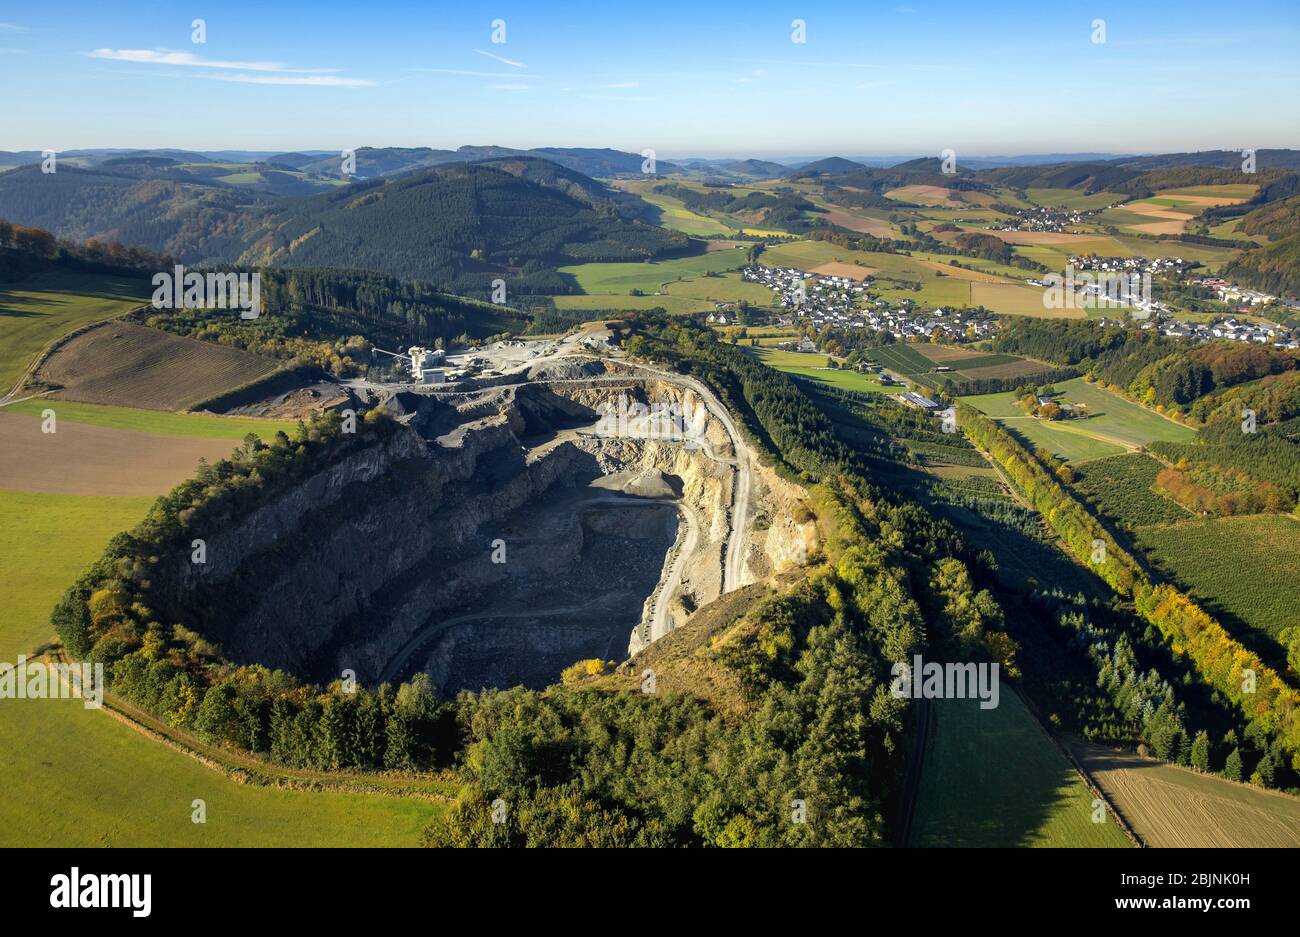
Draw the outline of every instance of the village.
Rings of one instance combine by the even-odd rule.
[[[871,278],[864,276],[860,282],[848,276],[809,273],[792,267],[770,267],[751,264],[742,271],[743,281],[762,284],[778,294],[779,315],[775,318],[778,325],[788,326],[806,322],[819,329],[827,326],[848,329],[870,329],[891,334],[898,342],[908,340],[966,342],[991,337],[997,330],[997,319],[979,311],[935,309],[923,312],[910,298],[895,304],[872,296],[870,290]],[[708,321],[726,325],[725,312],[721,312]]]
[[[991,225],[989,230],[998,230],[1012,232],[1051,232],[1060,233],[1068,231],[1070,226],[1083,224],[1086,218],[1096,212],[1082,211],[1051,207],[1039,207],[1014,212],[1015,220],[998,225]]]

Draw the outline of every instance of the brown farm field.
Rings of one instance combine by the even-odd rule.
[[[836,276],[847,277],[859,282],[869,276],[879,273],[877,268],[832,261],[813,267],[810,272],[826,276]]]
[[[929,185],[908,185],[884,193],[886,197],[902,201],[947,207],[961,207],[964,203],[956,199],[954,191],[945,187]]]
[[[129,322],[112,321],[82,333],[59,347],[42,363],[33,376],[33,382],[56,389],[55,396],[74,401],[172,411],[186,409],[206,399],[272,373],[281,363],[246,351],[182,337]]]
[[[1068,308],[1050,309],[1044,304],[1044,288],[1003,282],[976,282],[971,285],[970,295],[972,305],[982,305],[999,313],[1048,318],[1087,318],[1086,309]]]
[[[236,440],[162,435],[57,419],[58,403],[52,400],[49,407],[56,413],[55,433],[42,432],[42,417],[0,411],[0,489],[57,494],[86,495],[143,496],[164,494],[178,483],[192,476],[201,458],[213,463],[229,455],[237,444]]]
[[[1300,799],[1280,792],[1264,790],[1213,775],[1072,739],[1068,745],[1090,776],[1133,829],[1149,846],[1196,848],[1233,847],[1294,848],[1300,846]]]

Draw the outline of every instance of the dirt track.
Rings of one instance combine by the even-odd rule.
[[[0,412],[0,489],[66,494],[140,496],[164,494],[180,482],[193,475],[200,457],[214,462],[229,455],[239,443],[229,440],[166,436],[64,421],[56,423],[56,433],[44,434],[40,417]]]

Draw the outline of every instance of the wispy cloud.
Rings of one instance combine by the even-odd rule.
[[[29,28],[20,25],[9,23],[0,22],[0,32],[25,32],[29,31]]]
[[[90,57],[139,64],[149,64],[272,72],[288,72],[307,73],[332,70],[292,69],[279,62],[235,61],[205,59],[192,53],[163,50],[116,49],[100,48],[86,54]]]
[[[425,67],[416,67],[409,70],[416,72],[490,78],[517,80],[522,77],[516,73],[499,73],[460,69]],[[527,78],[531,80],[540,76],[530,73]]]
[[[527,64],[513,60],[485,51],[478,49],[473,49],[474,53],[484,56],[515,68],[527,68]]]
[[[330,75],[270,75],[266,74],[213,73],[192,76],[203,79],[228,82],[283,86],[348,87],[374,87],[377,83],[371,80],[348,78]]]
[[[531,86],[526,84],[490,84],[485,86],[486,90],[499,91],[526,91],[531,90]]]
[[[640,87],[640,82],[630,81],[628,82],[619,82],[596,85],[595,88],[599,90],[628,89]]]
[[[854,90],[860,91],[889,86],[896,84],[895,80],[883,80],[879,81],[865,82],[854,85]]]
[[[349,87],[373,87],[377,82],[365,79],[340,77],[334,74],[338,69],[313,69],[293,68],[279,62],[207,59],[192,53],[160,49],[150,50],[101,48],[84,54],[92,58],[136,64],[189,67],[210,70],[185,76],[206,80],[280,86]]]

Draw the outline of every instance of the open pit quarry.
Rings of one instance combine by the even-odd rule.
[[[814,526],[793,521],[803,491],[758,464],[725,409],[708,390],[689,378],[615,359],[569,355],[548,358],[471,386],[388,388],[377,399],[405,427],[386,442],[345,456],[293,490],[208,537],[208,565],[175,564],[162,587],[175,611],[203,624],[199,630],[235,662],[256,662],[326,683],[351,670],[364,685],[403,681],[424,670],[440,691],[554,683],[565,666],[589,657],[620,662],[674,629],[716,597],[804,559],[813,546]],[[204,611],[220,593],[221,619]]]

